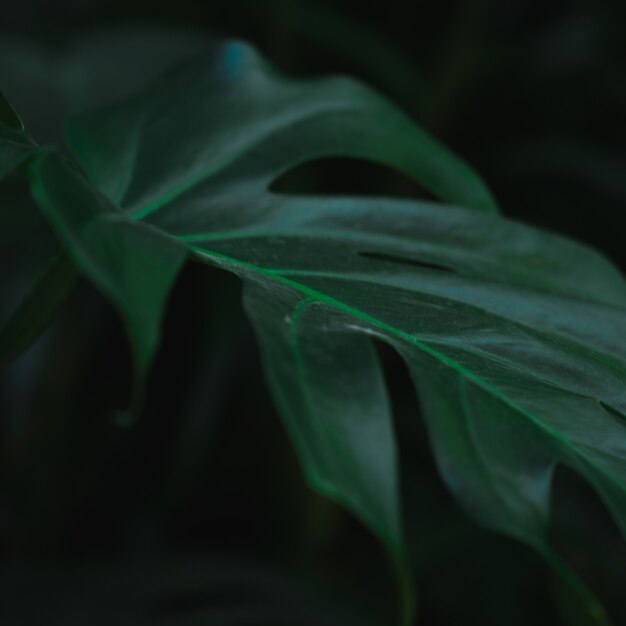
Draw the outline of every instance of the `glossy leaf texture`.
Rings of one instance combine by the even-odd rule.
[[[238,274],[244,282],[244,304],[257,332],[269,384],[311,484],[351,508],[397,555],[403,555],[404,534],[398,485],[397,448],[389,400],[371,339],[389,343],[405,358],[418,390],[436,459],[445,482],[470,514],[485,525],[518,538],[543,553],[565,572],[547,544],[551,480],[558,463],[576,469],[596,490],[626,532],[626,345],[626,284],[617,270],[598,253],[577,243],[498,217],[491,196],[477,176],[390,104],[358,83],[342,78],[298,82],[279,77],[250,48],[238,43],[219,44],[127,101],[70,120],[66,140],[100,193],[59,161],[43,156],[33,174],[37,199],[78,263],[131,320],[149,305],[162,308],[166,289],[154,301],[144,300],[142,277],[149,285],[157,268],[172,267],[165,247],[139,244],[131,233],[142,219],[151,234],[182,243],[200,260]],[[270,191],[271,182],[296,165],[325,156],[352,156],[391,166],[412,177],[449,204],[360,197],[286,196]],[[603,613],[590,599],[588,608],[601,623]]]
[[[249,47],[237,41],[214,45],[202,55],[167,74],[139,95],[123,103],[71,120],[66,127],[66,140],[92,180],[114,200],[122,204],[136,218],[143,218],[165,206],[176,215],[181,201],[188,205],[195,200],[205,207],[209,193],[233,182],[251,195],[262,191],[283,171],[309,160],[330,156],[343,156],[370,160],[394,168],[423,185],[439,198],[494,212],[493,198],[477,176],[466,166],[386,100],[358,82],[341,77],[296,81],[283,78]],[[207,210],[198,211],[196,228],[207,228]]]
[[[68,142],[91,179],[135,218],[153,223],[183,241],[206,231],[234,230],[247,225],[253,227],[260,217],[275,213],[275,196],[267,190],[275,179],[294,165],[325,156],[352,156],[395,167],[443,198],[464,201],[477,209],[496,210],[490,195],[478,176],[380,96],[351,79],[338,78],[297,81],[282,78],[248,46],[233,42],[214,46],[195,60],[166,76],[142,94],[121,104],[70,120],[66,126]],[[306,413],[315,406],[302,397],[287,398],[287,414],[301,413],[301,420],[286,419],[311,480],[321,489],[349,505],[396,549],[401,545],[395,443],[385,388],[369,341],[356,337],[342,338],[330,354],[317,355],[323,361],[357,353],[362,356],[360,372],[355,369],[353,358],[345,363],[346,378],[337,397],[327,411],[319,409]],[[274,390],[300,390],[289,381],[277,380]],[[355,404],[354,384],[370,393]],[[322,378],[315,383],[318,397],[331,380]],[[359,426],[369,420],[369,434],[365,437]],[[294,200],[294,218],[299,219],[298,200]],[[279,356],[278,361],[288,366],[290,359]],[[282,321],[287,312],[280,310],[276,319]],[[270,379],[277,378],[268,365]],[[282,225],[285,213],[277,217]]]

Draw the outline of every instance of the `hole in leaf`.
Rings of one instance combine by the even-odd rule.
[[[438,200],[435,196],[415,181],[390,167],[360,159],[340,157],[313,160],[295,167],[277,178],[270,186],[270,190],[278,193],[289,194],[351,195],[366,196],[380,196],[429,200]]]
[[[453,269],[442,265],[415,259],[410,259],[403,257],[381,253],[362,251],[356,253],[361,257],[379,261],[392,263],[409,266],[416,267],[423,269],[453,273],[457,272]]]
[[[610,405],[602,401],[599,401],[600,406],[607,412],[612,415],[622,420],[626,420],[626,415],[617,409]]]

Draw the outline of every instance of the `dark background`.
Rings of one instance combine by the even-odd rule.
[[[391,624],[399,618],[394,572],[380,545],[358,522],[307,488],[264,385],[251,330],[240,309],[238,281],[214,270],[188,265],[173,294],[142,420],[129,428],[117,424],[115,414],[127,401],[130,377],[128,349],[121,324],[107,302],[82,282],[50,329],[3,377],[0,383],[0,623],[9,625],[180,624]],[[626,3],[524,0],[356,3],[344,1],[173,1],[0,0],[0,42],[25,37],[54,55],[103,30],[156,26],[165,40],[175,30],[183,40],[216,34],[248,39],[285,72],[301,76],[340,72],[355,75],[382,91],[478,170],[493,190],[507,216],[554,230],[596,246],[625,269],[623,215],[626,205]],[[538,556],[515,542],[480,529],[459,510],[438,479],[408,377],[400,360],[380,347],[396,413],[411,552],[416,581],[419,625],[584,624],[568,591]],[[585,483],[558,469],[554,492],[553,543],[606,605],[616,625],[626,624],[626,548],[611,518]],[[20,180],[15,179],[0,192],[2,319],[27,288],[28,280],[51,250],[45,226],[37,219]],[[303,167],[282,181],[284,187],[338,193],[421,193],[400,176],[350,160],[335,160]],[[9,80],[7,56],[0,56],[0,84],[47,141],[63,108],[51,95],[42,96],[42,84],[55,78],[27,69]]]

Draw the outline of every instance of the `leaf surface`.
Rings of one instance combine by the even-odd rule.
[[[105,197],[96,190],[57,153],[45,152],[37,157],[30,168],[34,197],[73,261],[104,294],[109,297],[121,313],[132,341],[137,379],[132,407],[135,413],[139,408],[142,384],[158,344],[160,326],[166,300],[173,283],[186,258],[186,248],[157,229],[131,220]]]
[[[418,389],[437,462],[444,480],[469,513],[484,524],[522,540],[548,556],[565,571],[547,544],[551,481],[557,463],[576,469],[596,490],[626,533],[626,284],[615,268],[593,249],[499,217],[488,191],[474,173],[380,97],[352,81],[334,78],[301,83],[279,77],[250,49],[237,43],[217,46],[130,100],[74,119],[67,126],[67,139],[89,177],[109,199],[91,190],[86,182],[53,157],[39,158],[34,180],[40,204],[79,265],[123,311],[139,354],[150,355],[156,340],[142,325],[148,310],[159,311],[180,258],[174,237],[199,259],[238,274],[245,284],[244,305],[257,331],[268,381],[311,483],[356,513],[397,554],[403,554],[404,534],[399,496],[396,442],[386,389],[371,342],[374,337],[393,346],[405,359]],[[399,169],[450,204],[356,197],[347,198],[283,196],[268,189],[281,174],[306,160],[333,155],[368,159]],[[150,288],[155,272],[164,272],[167,279]],[[590,601],[589,610],[602,622],[601,610]],[[150,223],[145,230],[127,216]]]
[[[92,179],[107,193],[139,219],[166,207],[180,220],[180,203],[206,202],[216,187],[235,182],[244,192],[255,193],[266,187],[277,175],[299,163],[328,156],[344,156],[365,159],[396,168],[443,199],[494,212],[494,200],[479,178],[465,165],[385,99],[354,80],[338,77],[302,81],[290,80],[279,75],[249,47],[239,42],[216,44],[194,60],[169,73],[135,98],[95,113],[73,118],[66,127],[66,140]]]
[[[393,424],[369,338],[374,337],[392,345],[405,359],[415,382],[441,475],[468,512],[483,524],[520,539],[546,555],[575,587],[580,587],[547,544],[552,476],[557,463],[575,469],[595,488],[626,533],[626,458],[625,346],[614,339],[626,333],[626,288],[620,275],[598,255],[571,242],[495,217],[452,207],[358,199],[336,201],[290,198],[280,225],[277,199],[264,225],[258,222],[239,231],[187,237],[200,257],[240,275],[246,285],[245,306],[258,331],[268,379],[311,482],[347,505],[393,548],[402,547]],[[602,610],[588,597],[588,610],[602,623]],[[330,216],[353,216],[349,224]]]

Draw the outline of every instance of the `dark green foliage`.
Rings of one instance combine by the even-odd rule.
[[[389,548],[406,591],[405,620],[412,618],[408,535],[401,494],[397,430],[374,339],[394,349],[404,360],[416,389],[436,461],[443,480],[466,511],[483,525],[518,539],[542,554],[577,594],[589,620],[605,624],[605,613],[554,549],[548,537],[552,477],[557,466],[569,467],[587,480],[611,512],[622,531],[626,531],[626,349],[614,338],[626,336],[626,282],[609,262],[589,247],[501,217],[488,190],[475,173],[381,96],[345,77],[294,82],[279,75],[244,43],[217,43],[128,97],[70,118],[65,127],[65,139],[76,161],[32,143],[9,105],[0,100],[0,172],[4,177],[19,168],[27,172],[34,199],[63,248],[11,318],[0,340],[3,366],[33,339],[73,285],[74,275],[68,260],[114,305],[124,321],[133,347],[135,388],[130,410],[138,416],[145,376],[154,357],[167,298],[186,257],[234,273],[244,282],[244,307],[256,331],[268,384],[309,483],[353,511]],[[443,202],[370,197],[285,194],[271,189],[273,183],[294,167],[325,157],[364,159],[399,170]],[[412,499],[411,484],[401,492]]]

